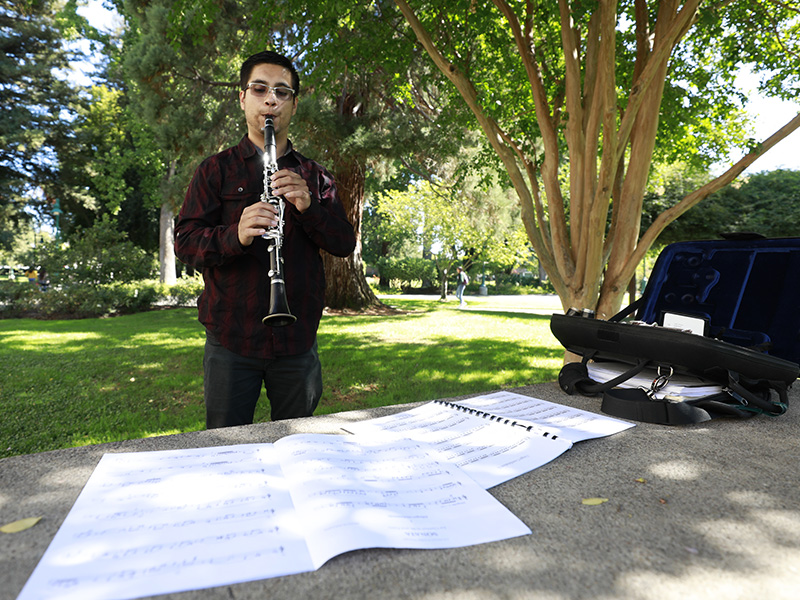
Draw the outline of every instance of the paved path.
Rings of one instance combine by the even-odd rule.
[[[494,296],[464,295],[467,305],[464,310],[488,310],[502,312],[522,312],[536,314],[549,315],[555,312],[559,313],[563,312],[560,300],[557,295],[500,295]],[[416,299],[439,300],[439,295],[415,295],[378,295],[379,299],[390,304],[392,299]],[[455,307],[459,304],[454,295],[448,295],[447,303]]]

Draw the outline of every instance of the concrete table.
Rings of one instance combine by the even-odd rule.
[[[438,600],[579,599],[683,600],[687,598],[744,598],[795,599],[800,597],[800,393],[791,391],[789,413],[777,418],[759,417],[744,421],[723,420],[677,427],[642,424],[614,436],[579,443],[552,463],[491,489],[491,493],[531,528],[533,535],[459,549],[426,551],[385,549],[359,550],[335,557],[315,572],[163,596],[177,600],[362,598]],[[21,533],[0,535],[0,599],[14,599],[40,559],[102,455],[108,452],[134,452],[274,441],[291,433],[338,433],[349,422],[385,415],[415,406],[406,405],[219,430],[197,432],[19,456],[0,460],[0,524],[40,515],[43,521]],[[554,383],[518,388],[512,391],[599,413],[599,399],[565,396]],[[586,497],[608,497],[608,502],[592,507],[581,503]]]

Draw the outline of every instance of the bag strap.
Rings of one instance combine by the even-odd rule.
[[[740,381],[741,377],[738,373],[728,371],[728,385],[723,392],[697,399],[677,402],[654,398],[643,389],[611,389],[604,392],[600,411],[610,415],[631,420],[668,425],[678,425],[705,422],[716,416],[748,418],[758,414],[777,416],[784,413],[788,406],[788,387],[782,382],[758,382],[748,381],[749,388]],[[769,400],[772,389],[778,394],[779,402],[773,402]],[[751,389],[760,387],[759,392]]]
[[[577,393],[587,396],[593,396],[615,387],[635,376],[645,368],[650,361],[641,359],[629,369],[609,381],[601,383],[589,378],[587,363],[595,354],[589,352],[580,363],[569,363],[563,366],[558,377],[558,382],[561,389],[571,396]]]
[[[635,421],[671,425],[678,425],[704,422],[712,419],[708,411],[695,405],[695,402],[670,402],[666,400],[651,398],[644,389],[616,389],[605,391],[601,405],[601,411],[610,415]]]
[[[608,322],[616,322],[620,321],[626,317],[630,315],[639,309],[644,302],[644,296],[640,296],[640,297],[630,304],[608,319]]]
[[[759,381],[745,380],[747,385],[742,383],[743,378],[736,372],[728,371],[728,384],[726,391],[741,404],[741,409],[757,414],[764,414],[770,416],[778,416],[785,413],[788,407],[788,387],[784,382],[768,381]],[[772,389],[778,394],[779,402],[770,401]],[[752,389],[760,390],[760,394]]]

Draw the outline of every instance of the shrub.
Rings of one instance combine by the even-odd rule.
[[[51,281],[53,285],[104,284],[137,281],[152,277],[157,271],[157,261],[152,255],[128,240],[126,234],[118,230],[113,220],[104,215],[92,227],[79,230],[69,238],[68,242],[63,244],[53,243],[48,244],[41,251],[39,262],[50,274]]]
[[[100,285],[81,283],[53,286],[44,293],[30,283],[0,282],[0,318],[17,318],[22,317],[52,319],[87,318],[146,311],[157,307],[182,306],[193,304],[203,287],[202,279],[186,279],[175,285],[168,286],[153,280],[109,283]]]
[[[151,254],[127,240],[126,234],[119,231],[114,220],[105,215],[89,228],[79,230],[65,243],[52,242],[39,249],[37,266],[44,267],[49,273],[50,285],[46,292],[27,282],[0,282],[0,318],[23,317],[46,318],[84,318],[144,311],[163,306],[185,306],[194,303],[204,286],[201,278],[185,278],[175,285],[167,286],[152,278],[157,270],[157,261]]]
[[[438,277],[435,262],[429,259],[417,258],[382,258],[379,262],[379,267],[381,275],[391,281],[399,281],[402,287],[410,287],[413,282],[437,281]]]
[[[0,317],[16,317],[23,316],[35,306],[40,295],[38,287],[27,282],[5,281],[0,281]]]
[[[177,306],[196,305],[196,300],[203,290],[204,286],[203,280],[199,278],[186,277],[179,280],[176,284],[169,286],[162,284],[158,284],[159,295],[163,302]]]

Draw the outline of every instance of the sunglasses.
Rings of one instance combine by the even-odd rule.
[[[271,90],[275,97],[278,101],[286,101],[290,99],[294,96],[295,92],[292,88],[281,86],[274,87],[255,82],[251,82],[246,87],[246,89],[250,90],[253,96],[257,98],[265,98]]]

